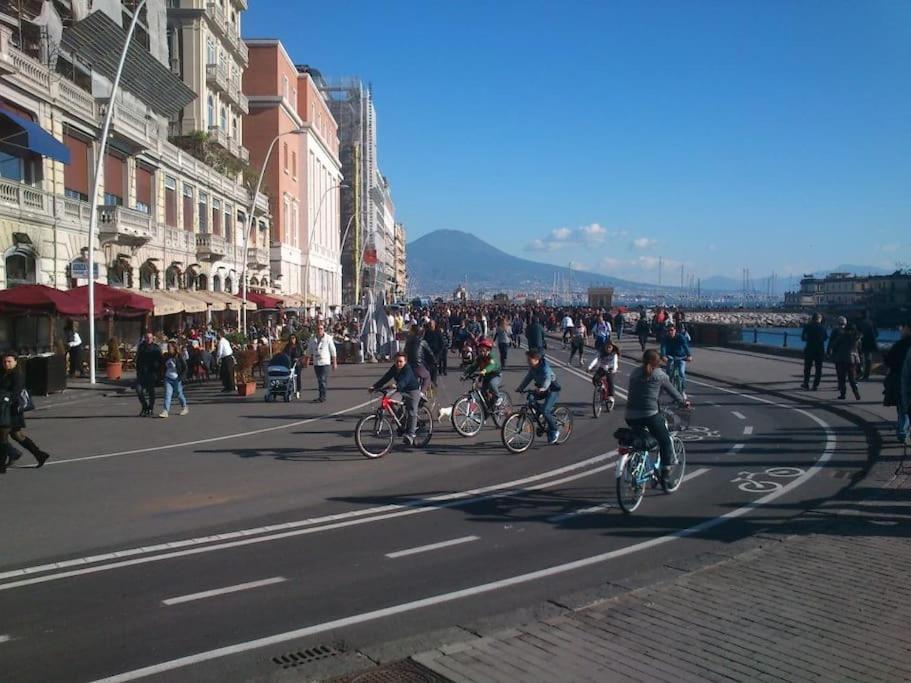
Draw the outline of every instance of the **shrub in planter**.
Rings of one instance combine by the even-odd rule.
[[[106,356],[106,375],[108,379],[115,380],[119,380],[122,375],[122,357],[120,352],[119,341],[116,337],[111,337],[108,342],[108,348]]]
[[[248,396],[253,395],[256,391],[256,383],[253,379],[252,374],[252,369],[257,360],[257,356],[255,351],[251,349],[236,352],[235,375],[235,379],[238,395],[243,396]]]

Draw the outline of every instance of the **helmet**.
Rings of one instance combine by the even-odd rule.
[[[480,348],[493,349],[493,343],[491,340],[484,338],[486,339],[481,339],[478,343],[478,347]]]

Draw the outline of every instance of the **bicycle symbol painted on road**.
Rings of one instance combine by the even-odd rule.
[[[720,431],[712,429],[708,427],[698,426],[689,426],[686,430],[678,432],[677,435],[683,442],[693,442],[711,439],[720,439],[721,435]]]
[[[736,478],[731,480],[741,491],[749,493],[769,493],[783,488],[785,484],[780,481],[775,481],[774,479],[794,479],[804,474],[806,470],[796,467],[771,467],[762,472],[740,472]],[[772,477],[773,479],[760,479],[757,477]]]

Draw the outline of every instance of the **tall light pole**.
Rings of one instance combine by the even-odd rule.
[[[254,214],[257,196],[258,196],[267,166],[274,148],[280,138],[286,135],[297,135],[304,134],[307,130],[299,128],[277,134],[272,140],[262,163],[260,173],[252,197],[248,213],[249,224],[244,234],[241,276],[242,280],[242,304],[240,326],[240,332],[246,335],[247,283],[246,272],[247,268],[249,237],[255,226],[255,218]]]
[[[97,191],[101,181],[108,138],[115,105],[115,100],[129,46],[135,31],[142,7],[146,4],[146,0],[139,0],[133,10],[133,15],[121,53],[111,89],[110,97],[103,123],[98,157],[92,189],[88,239],[88,277],[89,341],[90,353],[89,364],[91,385],[96,383],[95,308],[94,285],[94,247],[98,218],[98,200]]]
[[[326,189],[321,197],[313,223],[309,229],[307,243],[307,261],[305,271],[304,294],[304,299],[305,309],[309,309],[308,297],[309,283],[309,276],[312,248],[313,233],[317,224],[325,199],[331,191],[338,189],[350,189],[349,185],[344,183],[340,183]]]

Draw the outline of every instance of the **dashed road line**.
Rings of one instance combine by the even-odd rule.
[[[738,419],[743,420],[747,420],[746,416],[742,413],[738,411],[731,411],[731,414]]]
[[[740,443],[736,443],[738,444],[733,445],[726,454],[728,456],[734,455],[744,448],[746,444]]]
[[[392,559],[423,553],[480,540],[480,536],[472,535],[426,545],[402,550],[385,554],[385,557]]]
[[[690,480],[700,476],[710,471],[710,468],[701,468],[692,471],[684,476],[682,480],[684,482],[690,481]]]
[[[170,606],[212,597],[239,592],[252,589],[284,582],[288,580],[283,577],[273,577],[267,579],[259,580],[211,590],[170,598],[161,601],[163,605]]]
[[[11,641],[12,639],[10,635],[4,634],[0,634],[0,644]]]
[[[753,434],[754,428],[754,427],[750,425],[743,427],[743,435],[748,436]]]
[[[573,518],[585,515],[598,513],[609,509],[613,506],[609,503],[602,504],[585,508],[571,511],[550,517],[545,521],[552,523],[558,523]]]

